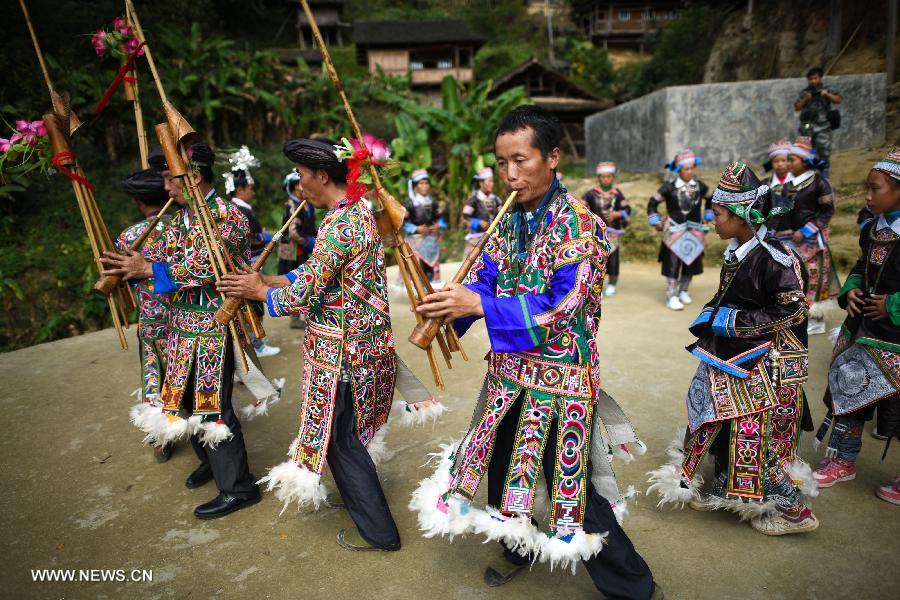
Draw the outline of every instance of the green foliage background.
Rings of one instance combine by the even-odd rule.
[[[295,6],[280,0],[134,1],[171,99],[195,128],[221,152],[246,143],[265,165],[255,174],[258,184],[257,213],[269,229],[279,224],[283,195],[280,182],[290,166],[280,154],[281,143],[290,136],[341,136],[349,131],[330,80],[312,73],[305,64],[285,65],[265,48],[295,47]],[[406,78],[368,77],[364,67],[357,64],[353,45],[332,51],[359,119],[367,131],[394,141],[395,153],[408,170],[428,161],[438,178],[438,193],[454,207],[464,198],[473,168],[493,162],[490,134],[503,112],[526,100],[520,91],[490,103],[486,98],[490,79],[534,56],[545,60],[549,54],[544,18],[526,13],[522,0],[351,0],[346,3],[344,20],[383,18],[463,17],[471,29],[489,39],[475,57],[477,81],[471,88],[445,81],[443,90],[450,109],[437,111],[409,92]],[[110,326],[105,304],[88,293],[95,278],[88,245],[69,183],[58,175],[33,177],[26,192],[0,195],[0,352]],[[73,143],[81,164],[95,186],[102,214],[113,233],[140,217],[118,187],[121,177],[139,168],[132,109],[119,92],[96,122],[88,117],[119,66],[112,59],[98,60],[90,44],[90,34],[124,12],[121,0],[27,0],[57,90],[71,92],[73,110],[87,123]],[[586,89],[620,100],[669,84],[696,82],[721,11],[696,3],[689,23],[677,23],[648,43],[661,49],[649,61],[627,70],[613,71],[605,52],[576,34],[557,37],[554,55],[567,61],[568,74]],[[1,0],[5,28],[0,43],[0,115],[8,124],[19,118],[34,120],[49,110],[49,100],[17,1]],[[162,112],[145,66],[139,76],[145,120],[152,141],[152,124],[162,121]],[[462,246],[462,232],[451,232],[444,241],[451,254]],[[406,193],[399,175],[392,190],[401,199]],[[696,32],[699,18],[703,35],[684,36],[686,31]]]

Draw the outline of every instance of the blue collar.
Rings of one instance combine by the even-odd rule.
[[[532,212],[526,212],[521,204],[517,204],[514,216],[518,240],[517,255],[520,260],[524,260],[530,242],[529,238],[536,233],[542,219],[549,208],[552,199],[556,194],[560,187],[559,181],[555,177],[548,190],[542,198],[536,209]]]
[[[888,224],[894,224],[892,223],[900,217],[900,210],[891,211],[883,214]]]

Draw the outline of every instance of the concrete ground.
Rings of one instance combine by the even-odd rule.
[[[191,515],[192,508],[216,495],[213,485],[188,491],[182,481],[198,462],[188,445],[180,444],[169,463],[157,464],[126,416],[139,378],[132,331],[132,351],[120,353],[111,329],[0,355],[0,408],[3,412],[4,505],[0,515],[0,595],[11,598],[429,598],[456,598],[599,597],[582,567],[575,575],[538,564],[501,589],[482,584],[484,564],[498,555],[498,547],[471,536],[453,541],[422,538],[406,505],[414,486],[431,471],[422,467],[427,454],[465,429],[483,374],[487,335],[479,324],[464,340],[471,361],[456,361],[441,399],[452,409],[436,427],[391,430],[387,441],[397,455],[378,470],[404,541],[398,553],[350,553],[336,546],[336,530],[351,524],[346,512],[324,508],[317,512],[285,511],[270,494],[256,506],[218,521],[200,522]],[[765,538],[730,514],[656,510],[653,499],[641,496],[623,525],[670,598],[896,598],[900,549],[900,509],[875,498],[874,489],[900,472],[900,453],[895,447],[885,462],[879,462],[882,444],[866,434],[857,479],[823,491],[813,506],[822,526],[810,535]],[[624,263],[618,297],[604,301],[600,341],[605,386],[630,415],[650,450],[630,465],[616,467],[621,482],[646,489],[646,472],[664,461],[664,448],[685,418],[683,398],[697,362],[682,348],[691,341],[687,328],[699,304],[712,295],[718,278],[711,268],[693,285],[694,307],[676,314],[663,308],[663,282],[655,265]],[[270,377],[288,377],[285,399],[264,416],[244,424],[251,466],[257,477],[282,460],[297,426],[301,336],[283,319],[267,319],[268,341],[283,348],[280,355],[262,361]],[[152,569],[152,583],[32,583],[32,568]],[[811,343],[811,375],[807,390],[816,424],[824,413],[821,401],[831,346],[825,336],[816,336]],[[424,354],[405,342],[413,323],[404,298],[396,296],[392,307],[399,352],[430,385]],[[816,459],[808,433],[803,440],[803,456],[811,462]],[[841,314],[833,314],[828,326],[837,326]]]

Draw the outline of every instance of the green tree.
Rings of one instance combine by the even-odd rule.
[[[451,227],[455,227],[471,181],[478,168],[495,165],[495,157],[492,151],[494,133],[502,117],[512,109],[529,101],[523,87],[515,87],[493,98],[489,97],[492,85],[490,80],[474,85],[464,86],[450,75],[442,80],[442,103],[440,107],[418,103],[407,98],[396,96],[392,98],[403,112],[397,119],[398,138],[391,143],[397,154],[394,158],[400,161],[407,176],[412,169],[432,166],[432,149],[425,150],[427,139],[436,145],[442,161],[435,173],[438,186],[445,191]]]

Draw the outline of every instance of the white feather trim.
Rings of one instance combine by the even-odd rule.
[[[747,521],[772,515],[777,511],[777,507],[774,502],[764,501],[746,501],[739,498],[723,498],[714,496],[710,496],[707,501],[713,508],[727,510],[735,513],[739,516],[741,521]]]
[[[702,476],[696,472],[692,480],[685,478],[681,464],[684,459],[683,443],[686,429],[682,427],[676,430],[675,436],[666,449],[666,453],[669,457],[670,461],[658,468],[647,473],[649,476],[648,481],[651,485],[647,488],[647,494],[657,493],[660,499],[657,504],[658,509],[670,504],[683,508],[686,503],[700,498],[699,490],[703,482]]]
[[[405,427],[423,425],[430,421],[433,423],[437,421],[443,413],[447,411],[447,407],[432,397],[431,399],[425,401],[413,403],[409,403],[403,400],[397,400],[393,402],[390,416],[391,422],[397,422],[400,426]]]
[[[129,416],[132,423],[136,428],[144,431],[150,421],[152,421],[154,414],[161,414],[161,408],[146,402],[141,402],[132,406],[129,411]]]
[[[230,440],[233,436],[233,434],[228,426],[223,423],[210,421],[201,423],[198,429],[200,443],[214,450],[219,443]]]
[[[377,465],[391,458],[394,453],[387,449],[385,440],[388,426],[384,425],[378,430],[366,446],[366,448],[374,464]]]
[[[276,498],[284,503],[280,514],[284,513],[289,504],[296,502],[299,508],[310,504],[317,510],[327,495],[327,490],[321,481],[321,475],[302,467],[293,461],[286,461],[269,469],[268,474],[259,480],[258,484],[266,484],[266,491],[273,491]]]
[[[574,570],[579,561],[588,559],[601,551],[606,534],[588,534],[580,529],[551,537],[533,525],[528,516],[506,516],[494,507],[477,508],[461,497],[452,494],[445,502],[443,498],[451,482],[450,470],[452,465],[451,456],[459,442],[441,445],[441,452],[430,456],[439,458],[439,463],[433,475],[422,481],[412,495],[409,508],[416,513],[419,527],[425,537],[445,536],[452,540],[455,536],[471,533],[481,534],[489,541],[501,541],[513,550],[523,555],[530,554],[535,562],[549,562],[551,570],[557,566]]]
[[[620,526],[623,524],[624,518],[628,513],[627,503],[629,499],[638,495],[637,491],[633,485],[630,485],[622,496],[616,501],[611,503],[610,505]]]
[[[267,398],[245,406],[240,409],[242,414],[247,420],[251,420],[258,416],[266,415],[268,412],[269,399]]]
[[[818,484],[814,476],[811,466],[800,458],[796,458],[792,462],[785,464],[785,471],[799,490],[805,500],[811,498],[818,496],[819,492],[818,488]]]

